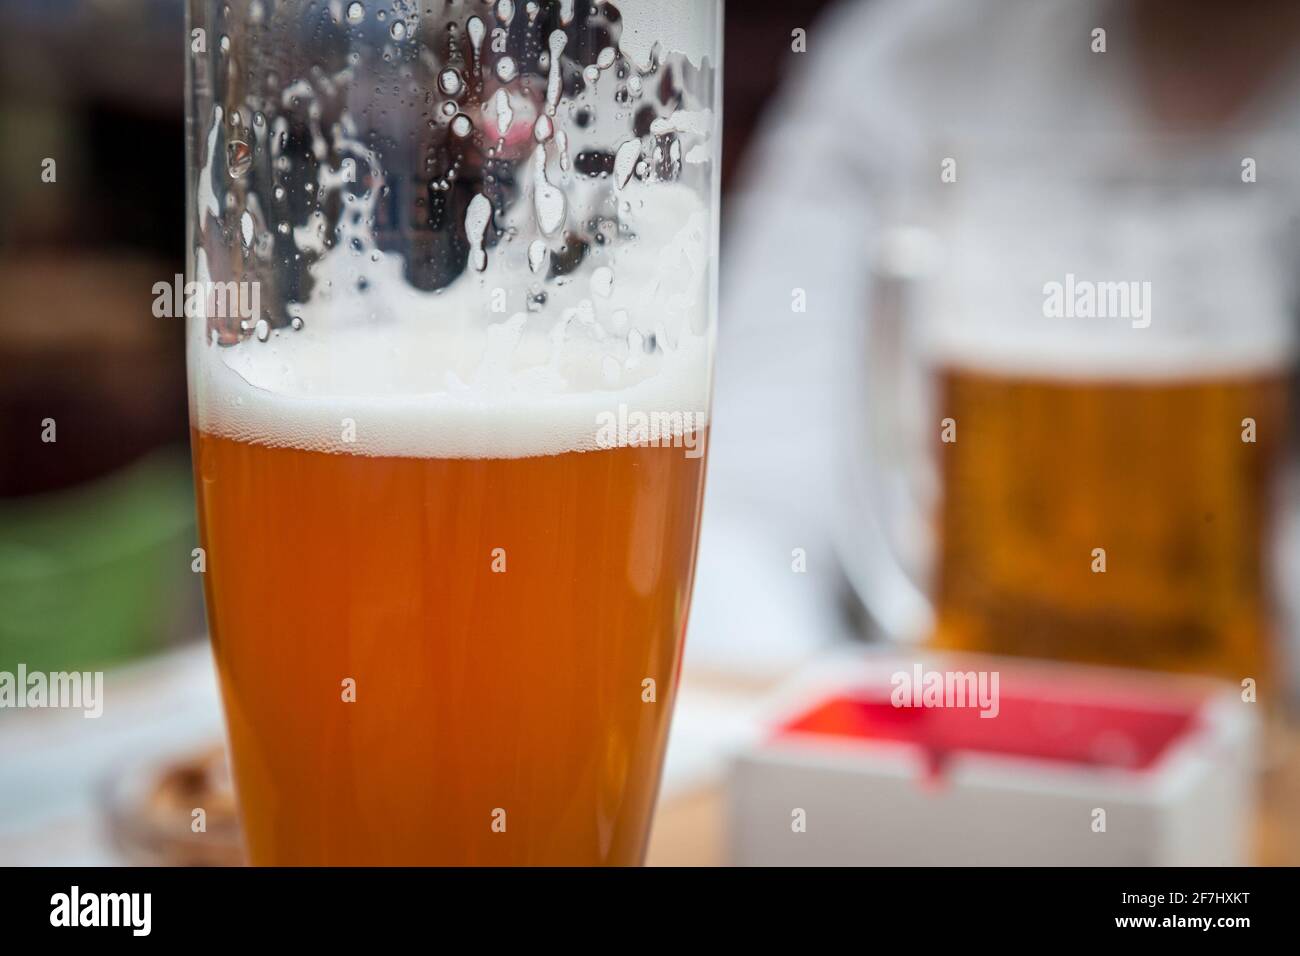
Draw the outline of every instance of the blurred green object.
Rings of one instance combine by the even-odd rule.
[[[154,651],[188,632],[196,634],[201,597],[199,575],[190,572],[191,551],[195,546],[195,516],[189,455],[184,451],[169,449],[155,453],[106,478],[66,491],[26,498],[0,500],[0,670],[13,672],[20,661],[31,671],[94,670]]]

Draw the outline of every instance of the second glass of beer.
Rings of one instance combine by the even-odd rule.
[[[670,720],[693,576],[703,481],[714,335],[721,3],[713,0],[574,2],[194,2],[190,2],[188,343],[194,449],[208,612],[248,853],[254,864],[638,864],[644,856]]]

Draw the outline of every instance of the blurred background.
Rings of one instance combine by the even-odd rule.
[[[1300,100],[1300,12],[1281,0],[1095,3],[928,0],[750,0],[731,4],[726,21],[722,316],[705,522],[685,670],[651,863],[981,862],[941,834],[978,791],[991,817],[1087,813],[1105,794],[1166,842],[1107,854],[1045,829],[1000,834],[1001,861],[1106,862],[1300,863],[1300,733],[1295,712],[1293,393],[1297,211],[1295,107]],[[178,0],[0,0],[0,670],[105,670],[114,705],[98,722],[56,711],[0,710],[0,864],[238,861],[197,575],[182,323],[152,316],[153,284],[184,271],[183,4]],[[1010,658],[1051,665],[1008,691],[1013,731],[886,730],[874,707],[881,677],[918,662]],[[856,859],[831,846],[793,847],[753,830],[769,809],[789,829],[786,789],[821,792],[830,818],[871,794],[900,802],[892,826],[930,844],[890,844],[888,815],[854,824],[868,834]],[[1121,314],[1044,316],[1045,283],[1138,282]],[[1000,771],[976,783],[957,774],[934,802],[907,750],[995,755]],[[209,806],[211,839],[191,840],[188,807]],[[800,779],[804,748],[826,762],[818,783]],[[1098,679],[1096,666],[1122,668],[1123,680]],[[1024,802],[1047,789],[1059,802]]]

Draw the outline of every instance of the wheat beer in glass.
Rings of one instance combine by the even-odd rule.
[[[323,2],[190,2],[188,353],[194,457],[207,609],[247,850],[253,864],[639,864],[644,856],[676,690],[700,524],[715,326],[721,3],[710,0]]]
[[[860,579],[888,577],[913,601],[867,600],[896,633],[909,631],[937,648],[1193,673],[1267,684],[1276,676],[1281,611],[1278,558],[1285,542],[1289,388],[1297,357],[1293,313],[1294,191],[1279,183],[1253,192],[1219,176],[1223,156],[1197,157],[1204,144],[1166,143],[1109,163],[1066,151],[967,150],[1000,174],[952,192],[929,208],[925,227],[898,229],[888,241],[872,328],[872,419],[876,440],[866,442],[859,500],[886,533],[859,536],[844,552],[869,555],[857,571]],[[918,515],[913,524],[890,521],[905,512]]]

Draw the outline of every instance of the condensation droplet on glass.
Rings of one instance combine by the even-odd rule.
[[[463,86],[462,79],[458,71],[451,68],[442,71],[439,76],[439,89],[444,95],[455,96],[461,92]]]
[[[513,121],[513,114],[508,93],[503,89],[498,89],[495,98],[495,105],[497,113],[497,124],[500,135],[505,138]]]
[[[639,140],[634,139],[626,142],[620,146],[616,154],[614,167],[615,183],[617,188],[621,190],[627,187],[637,166],[641,153],[641,144]]]
[[[549,110],[553,113],[558,105],[562,89],[562,85],[560,73],[560,57],[567,44],[567,36],[562,30],[555,30],[550,35],[548,41],[550,56],[549,73],[547,91],[547,101]]]
[[[303,318],[296,316],[291,321],[291,327],[296,331],[301,331],[304,326]]]
[[[287,235],[290,230],[290,224],[286,221],[282,221],[277,224],[277,231],[283,235]]]
[[[355,0],[349,4],[346,11],[346,15],[349,22],[354,23],[359,23],[364,19],[365,13],[365,7],[359,0]]]
[[[612,66],[616,58],[616,50],[612,47],[604,47],[598,55],[596,65],[599,69],[604,70]]]
[[[491,202],[482,193],[474,195],[466,212],[465,223],[466,234],[470,244],[470,258],[474,268],[480,272],[486,271],[487,265],[487,254],[484,248],[486,230],[492,214]]]
[[[227,158],[229,175],[233,178],[240,178],[247,174],[252,165],[253,153],[251,146],[242,140],[235,140],[227,143]]]
[[[583,74],[585,80],[589,83],[594,83],[598,81],[600,76],[600,71],[598,67],[594,65],[589,65],[584,70]]]
[[[534,207],[537,223],[543,234],[549,236],[556,234],[563,226],[567,212],[567,201],[563,191],[549,183],[546,176],[546,154],[544,146],[538,146],[534,155]]]
[[[453,133],[460,138],[464,138],[469,136],[473,129],[473,123],[469,116],[461,112],[453,118],[451,122],[450,127]]]
[[[530,0],[526,5],[526,9],[530,22],[535,20],[541,10],[538,4],[535,0]]]
[[[486,30],[484,22],[478,16],[473,16],[467,22],[466,27],[470,39],[476,63],[481,52],[482,45]]]
[[[498,61],[496,71],[499,79],[503,82],[508,83],[515,79],[518,73],[517,67],[513,58],[508,56],[504,56]]]
[[[561,23],[567,25],[572,22],[574,13],[574,0],[560,0],[560,15]]]
[[[553,125],[551,120],[546,114],[542,114],[537,119],[534,125],[534,135],[537,142],[543,143],[550,139],[553,134]]]
[[[231,44],[229,36],[223,34],[220,38],[219,42],[220,48],[224,54],[230,51]]]
[[[390,27],[390,34],[394,40],[400,41],[404,39],[406,35],[406,26],[403,20],[395,20]]]
[[[254,222],[251,213],[246,209],[242,214],[240,220],[243,243],[247,247],[252,244],[254,232]]]
[[[497,14],[500,20],[508,24],[512,21],[515,11],[513,0],[499,0],[497,10]]]
[[[268,340],[270,333],[270,326],[266,319],[259,319],[255,328],[255,334],[259,341],[264,342]]]
[[[533,241],[529,246],[528,255],[530,269],[535,274],[539,273],[545,264],[548,251],[546,244],[543,240],[538,239]]]

